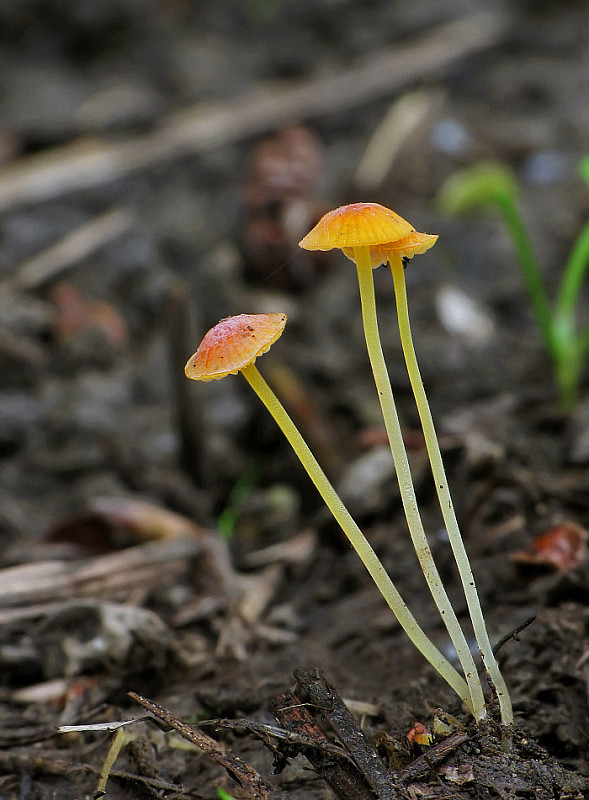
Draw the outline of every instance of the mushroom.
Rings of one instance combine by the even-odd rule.
[[[223,319],[206,334],[196,352],[187,362],[184,372],[188,378],[205,381],[219,379],[238,372],[242,373],[277,423],[329,509],[354,548],[398,621],[416,647],[455,691],[472,713],[476,716],[469,688],[464,680],[426,635],[405,603],[371,546],[343,503],[288,414],[255,365],[256,358],[266,352],[282,333],[287,319],[284,313],[243,315]]]
[[[480,720],[486,716],[484,696],[475,663],[434,561],[418,508],[410,467],[379,336],[372,269],[390,259],[403,265],[403,260],[426,250],[434,244],[438,237],[417,232],[409,223],[394,212],[376,203],[357,203],[339,208],[325,214],[300,243],[301,248],[323,251],[338,248],[356,264],[360,291],[365,340],[396,470],[401,497],[410,534],[418,560],[435,603],[445,624],[456,651],[469,687],[475,719]]]
[[[486,626],[470,563],[462,537],[453,504],[432,416],[420,372],[413,342],[410,323],[402,252],[395,247],[383,253],[390,264],[394,283],[396,306],[400,337],[408,373],[420,419],[442,516],[459,573],[475,635],[486,671],[497,695],[502,723],[510,726],[513,721],[513,711],[509,691],[494,654]]]

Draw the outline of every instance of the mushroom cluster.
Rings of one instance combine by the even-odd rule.
[[[413,643],[460,697],[478,722],[488,715],[479,675],[465,636],[449,599],[434,561],[421,518],[390,381],[379,337],[373,276],[374,267],[389,262],[393,277],[400,337],[408,372],[420,418],[442,514],[460,576],[470,616],[485,668],[498,699],[502,723],[508,727],[513,721],[510,697],[492,650],[470,566],[453,507],[432,417],[418,367],[410,327],[404,272],[408,260],[432,247],[438,236],[417,232],[409,223],[394,212],[376,203],[355,203],[327,213],[300,243],[302,248],[322,251],[338,248],[356,264],[366,344],[392,453],[409,532],[426,581],[455,648],[464,674],[464,679],[426,635],[401,597],[393,582],[318,463],[290,417],[253,362],[281,336],[286,323],[286,314],[244,314],[222,320],[206,334],[196,353],[189,360],[185,369],[187,377],[198,380],[213,380],[241,371],[281,429],[331,512],[356,551],[391,609]]]

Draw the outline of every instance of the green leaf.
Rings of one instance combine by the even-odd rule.
[[[588,156],[583,157],[579,164],[579,172],[581,176],[588,185],[589,183],[589,154]]]
[[[441,207],[445,212],[453,215],[465,213],[489,205],[501,205],[508,201],[513,202],[518,195],[518,186],[515,176],[509,168],[499,163],[485,162],[464,169],[457,172],[448,179],[442,187],[438,195],[438,201]]]
[[[217,796],[218,800],[234,800],[233,796],[221,787],[217,787]]]

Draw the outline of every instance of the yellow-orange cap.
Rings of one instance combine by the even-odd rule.
[[[349,248],[385,244],[402,238],[415,231],[412,225],[394,212],[377,203],[355,203],[338,208],[325,214],[300,243],[300,247],[310,250],[328,250],[336,248]]]
[[[194,355],[189,359],[185,367],[185,374],[188,378],[205,381],[220,379],[230,374],[235,374],[240,370],[255,362],[256,358],[265,353],[282,334],[287,320],[286,313],[270,313],[268,314],[243,314],[223,319],[207,332]]]
[[[416,254],[424,252],[435,243],[438,237],[417,232],[413,226],[393,211],[377,203],[356,203],[340,207],[324,215],[310,232],[299,243],[302,248],[310,250],[328,250],[336,248],[342,249],[346,257],[353,258],[353,247],[370,247],[372,265],[376,266],[386,260],[388,253],[410,258]]]

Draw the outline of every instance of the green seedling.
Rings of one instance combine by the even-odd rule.
[[[254,363],[281,335],[287,320],[284,314],[241,315],[223,320],[208,332],[185,368],[186,377],[198,380],[213,380],[241,372],[275,419],[331,512],[356,551],[397,619],[413,643],[455,691],[478,722],[486,718],[487,710],[479,675],[465,637],[436,567],[420,515],[408,459],[379,335],[373,276],[373,269],[383,263],[390,263],[394,284],[400,337],[408,372],[421,422],[442,515],[463,588],[474,632],[488,676],[497,696],[503,725],[508,729],[514,720],[510,697],[492,650],[468,557],[457,522],[431,413],[421,378],[411,334],[404,273],[405,264],[415,255],[424,252],[436,242],[437,236],[419,233],[407,222],[392,211],[374,203],[358,203],[327,213],[300,244],[311,251],[339,248],[356,263],[366,344],[393,457],[409,532],[426,582],[454,645],[465,677],[458,673],[424,633],[368,542],[342,502],[281,403],[258,371]]]
[[[185,373],[188,378],[205,381],[218,379],[241,372],[281,429],[333,516],[359,556],[382,595],[411,641],[429,662],[454,690],[477,719],[481,719],[485,712],[474,705],[470,689],[465,681],[424,632],[404,601],[376,554],[323,471],[290,417],[255,365],[256,359],[270,348],[283,332],[287,319],[285,314],[268,314],[240,315],[222,320],[206,334],[194,355],[186,362]]]
[[[579,165],[579,173],[584,180],[589,186],[589,155],[584,157],[581,161]]]
[[[562,408],[568,412],[577,404],[584,363],[589,349],[589,324],[578,330],[576,317],[582,287],[589,262],[589,223],[585,224],[575,242],[565,265],[554,302],[550,300],[538,263],[532,243],[518,207],[519,187],[515,176],[506,166],[495,163],[483,163],[465,169],[452,176],[442,187],[439,197],[441,205],[448,213],[457,214],[491,206],[498,210],[506,224],[514,245],[534,314],[545,347],[553,364],[554,376]],[[589,157],[585,157],[580,163],[580,174],[589,185]]]
[[[221,787],[217,787],[216,793],[217,795],[218,800],[235,800],[235,798],[231,794]]]
[[[219,515],[217,522],[217,529],[222,536],[227,539],[231,539],[235,531],[235,527],[239,518],[243,504],[252,494],[259,482],[260,470],[258,464],[254,464],[247,467],[234,484],[229,493],[227,504]]]

